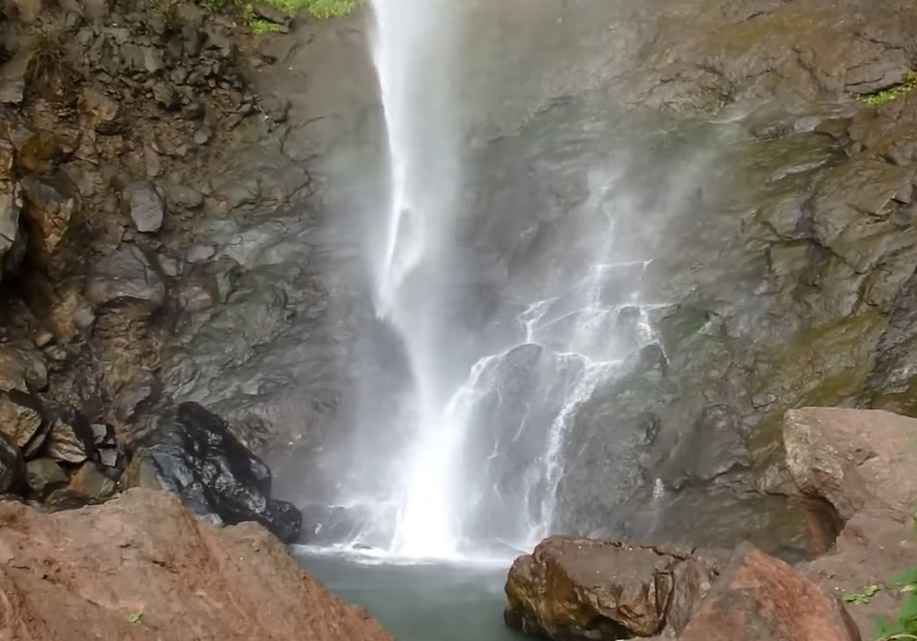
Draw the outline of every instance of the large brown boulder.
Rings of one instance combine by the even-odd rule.
[[[254,522],[217,530],[194,518],[173,495],[135,488],[103,505],[47,515],[15,502],[0,503],[0,639],[15,641],[83,641],[87,639],[117,639],[121,641],[249,641],[256,639],[264,641],[392,641],[369,615],[336,599],[302,571],[277,539]]]
[[[801,574],[785,563],[761,552],[749,544],[743,544],[737,550],[730,565],[680,636],[680,641],[824,641],[860,641],[858,630],[836,598],[827,594],[814,582]]]
[[[829,408],[805,408],[786,412],[783,433],[787,466],[793,481],[803,494],[828,501],[845,521],[864,508],[885,510],[892,516],[903,518],[917,506],[917,427],[917,420],[884,411]]]
[[[522,556],[515,561],[510,571],[506,586],[508,601],[505,618],[507,624],[526,633],[566,640],[573,638],[611,640],[636,636],[648,637],[660,633],[669,624],[676,634],[687,623],[691,613],[710,587],[714,574],[711,566],[687,552],[647,546],[633,546],[622,543],[553,536],[538,545],[532,555]]]

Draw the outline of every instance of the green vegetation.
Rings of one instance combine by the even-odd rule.
[[[282,30],[281,26],[270,21],[258,18],[253,18],[248,21],[248,25],[252,32],[257,35],[261,35],[278,32]]]
[[[356,7],[358,0],[265,0],[271,5],[291,15],[295,15],[306,12],[317,18],[324,19],[349,15]]]
[[[881,586],[877,584],[873,584],[865,587],[862,592],[858,592],[844,593],[843,598],[844,602],[847,603],[857,605],[864,605],[869,603],[875,595],[881,591]]]
[[[878,621],[878,627],[879,641],[917,641],[917,568],[912,568],[894,579],[889,586],[905,596],[904,601],[895,619]]]
[[[910,93],[917,89],[917,71],[909,71],[906,76],[904,82],[898,85],[875,93],[863,96],[859,99],[864,103],[870,106],[877,107],[885,105]]]
[[[136,612],[128,615],[128,622],[135,624],[142,623],[143,616],[143,612]]]
[[[884,590],[898,593],[904,596],[904,600],[897,615],[893,620],[884,618],[877,621],[877,641],[917,641],[917,568],[913,568],[894,579],[884,586],[878,584],[868,585],[860,592],[845,593],[842,598],[845,603],[852,605],[868,605],[875,596]]]
[[[286,13],[291,16],[306,13],[320,19],[345,16],[351,13],[361,0],[264,0],[265,4],[269,5]],[[252,12],[252,3],[245,0],[202,0],[204,5],[214,11],[221,11],[232,8],[236,8],[244,15],[250,16]],[[265,34],[268,31],[260,31]]]

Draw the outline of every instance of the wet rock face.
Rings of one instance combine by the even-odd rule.
[[[232,435],[225,421],[195,403],[183,403],[171,412],[160,417],[154,429],[138,445],[127,473],[126,485],[163,489],[178,495],[194,514],[210,522],[231,524],[256,520],[286,542],[297,540],[300,531],[302,516],[292,504],[271,498],[271,473],[267,466]]]
[[[0,433],[0,493],[5,493],[18,490],[23,486],[25,479],[25,464],[20,450],[5,436]]]
[[[101,638],[146,641],[167,638],[176,641],[190,641],[209,635],[229,641],[262,638],[290,641],[306,638],[318,641],[390,641],[390,637],[363,610],[344,604],[303,572],[278,540],[254,522],[218,530],[193,518],[176,497],[148,490],[133,489],[104,505],[47,515],[15,502],[0,503],[0,547],[9,551],[0,562],[0,591],[5,629],[15,637],[42,641],[76,641],[90,634]],[[41,578],[51,572],[61,580],[52,582]]]
[[[135,246],[124,246],[96,264],[87,283],[86,296],[93,304],[101,305],[123,299],[127,299],[149,303],[154,309],[165,301],[165,284],[142,250]]]
[[[560,640],[573,639],[598,639],[610,641],[623,638],[654,636],[668,627],[677,635],[712,584],[715,574],[712,566],[684,551],[562,537],[554,537],[541,542],[531,556],[518,557],[510,571],[506,586],[508,604],[504,617],[508,625],[527,633]]]

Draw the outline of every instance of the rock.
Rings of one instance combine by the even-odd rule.
[[[93,304],[102,305],[121,299],[129,299],[148,302],[154,307],[160,306],[165,300],[165,286],[162,280],[141,249],[133,245],[124,245],[107,257],[98,262],[91,272],[86,289],[86,297]]]
[[[99,460],[101,464],[107,467],[114,468],[118,467],[120,457],[120,453],[117,447],[103,447],[98,450]]]
[[[24,393],[28,393],[32,391],[41,391],[47,388],[48,382],[48,372],[46,363],[40,352],[30,343],[0,345],[0,391],[10,392],[14,390]]]
[[[0,494],[19,490],[22,486],[25,480],[25,466],[21,451],[4,435],[0,433]]]
[[[18,184],[10,180],[1,180],[0,185],[0,281],[2,281],[5,273],[13,272],[18,265],[15,249],[22,235],[20,231],[20,217],[22,202]],[[10,171],[11,167],[0,167],[5,173]],[[8,165],[13,161],[10,153]]]
[[[679,638],[683,641],[770,641],[777,639],[788,641],[860,641],[860,637],[851,619],[837,599],[824,593],[819,586],[782,561],[770,557],[747,543],[737,549],[732,561],[714,589],[703,602]]]
[[[886,585],[890,578],[899,576],[903,568],[912,567],[917,554],[917,540],[913,535],[913,521],[902,522],[868,512],[859,512],[848,521],[830,553],[797,568],[820,584],[824,592],[836,594],[860,593],[865,585]],[[863,640],[874,639],[875,623],[878,618],[888,618],[902,607],[896,590],[882,590],[865,602],[846,605],[847,610],[859,628]]]
[[[124,191],[124,198],[128,204],[131,218],[137,230],[143,233],[155,233],[161,229],[165,213],[165,206],[161,197],[155,186],[147,182],[136,182],[127,186]]]
[[[234,437],[223,420],[195,403],[183,403],[173,411],[158,417],[156,427],[138,446],[128,469],[126,482],[129,487],[140,486],[166,490],[178,494],[193,513],[212,522],[239,523],[245,521],[258,521],[286,542],[297,540],[301,526],[301,513],[291,504],[270,498],[271,474],[269,468]]]
[[[34,497],[42,499],[55,490],[65,487],[68,483],[68,477],[57,461],[50,458],[39,458],[26,462],[26,482],[31,493]]]
[[[701,560],[673,550],[565,537],[551,537],[538,545],[533,554],[517,558],[510,571],[506,586],[508,603],[504,619],[509,626],[527,633],[560,640],[577,639],[598,639],[611,641],[636,636],[651,636],[662,632],[671,618],[672,629],[677,633],[710,587],[714,571]]]
[[[826,499],[845,521],[868,505],[873,509],[885,508],[900,516],[911,514],[917,502],[917,477],[912,472],[917,466],[917,450],[912,446],[917,435],[917,420],[883,411],[827,408],[805,408],[787,411],[784,418],[783,435],[787,466],[794,481],[804,495]]]
[[[120,104],[100,90],[90,87],[85,87],[81,94],[79,106],[86,126],[93,128],[97,132],[104,135],[114,135],[123,132],[126,128],[126,124],[120,116]]]
[[[175,183],[171,183],[166,186],[167,199],[170,205],[188,209],[199,209],[204,203],[204,196],[200,192],[193,188],[183,185]]]
[[[79,190],[65,174],[58,173],[48,177],[27,176],[21,181],[24,197],[23,217],[30,223],[32,246],[38,251],[39,257],[46,260],[56,251],[63,241],[70,227],[71,221],[80,206]]]
[[[208,128],[206,125],[199,128],[194,132],[193,137],[193,141],[195,145],[201,146],[205,145],[210,141],[212,137],[212,133],[209,127]]]
[[[180,107],[180,96],[174,87],[168,83],[161,81],[155,83],[153,87],[153,96],[157,103],[164,109],[171,111]]]
[[[45,131],[40,131],[27,137],[18,147],[17,162],[19,169],[24,169],[31,174],[49,174],[60,162],[63,155],[62,142],[55,134]]]
[[[15,390],[8,392],[0,392],[0,432],[19,448],[24,448],[40,429],[43,421],[39,405],[36,399],[30,395]]]
[[[94,452],[93,435],[92,430],[86,418],[72,407],[58,407],[53,410],[50,420],[50,428],[45,445],[44,454],[53,459],[69,463],[82,463],[92,456]]]
[[[109,444],[113,444],[114,440],[112,429],[107,424],[95,423],[90,426],[93,434],[93,441],[96,446],[99,446]]]
[[[27,506],[9,502],[0,505],[0,549],[5,551],[0,564],[0,598],[5,605],[4,624],[15,633],[27,630],[29,639],[75,641],[89,634],[102,639],[192,641],[207,637],[236,641],[251,639],[335,641],[391,641],[390,637],[363,610],[343,604],[303,572],[281,544],[257,523],[216,530],[192,518],[174,496],[135,488],[104,504],[67,512],[43,514]],[[41,578],[54,575],[54,582]]]
[[[194,244],[188,251],[186,255],[187,262],[194,264],[206,262],[213,258],[216,254],[216,248],[211,244]]]
[[[100,501],[111,497],[115,492],[115,482],[100,471],[96,464],[90,461],[83,464],[70,480],[69,489],[76,494],[90,501]]]
[[[252,10],[256,16],[275,24],[282,25],[288,24],[291,20],[290,16],[281,10],[263,2],[256,2],[252,4]]]
[[[284,98],[276,95],[272,95],[264,98],[261,102],[262,109],[269,118],[276,123],[283,123],[287,121],[289,111],[291,106],[289,99]]]

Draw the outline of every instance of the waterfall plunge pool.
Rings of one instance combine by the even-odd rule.
[[[505,599],[503,589],[511,561],[479,563],[465,562],[404,562],[319,552],[306,548],[294,547],[293,551],[301,566],[328,589],[351,603],[364,606],[398,641],[520,641],[526,638],[504,626],[502,613]]]

